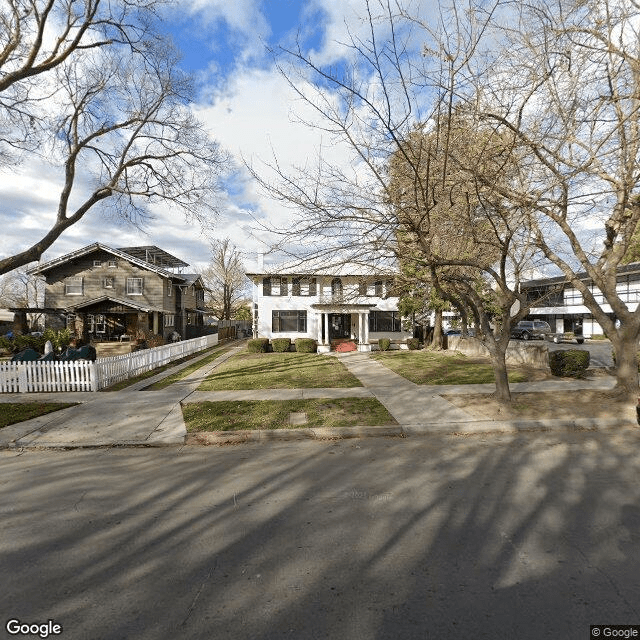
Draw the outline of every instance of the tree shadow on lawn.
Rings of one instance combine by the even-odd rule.
[[[584,639],[591,623],[637,623],[640,564],[640,457],[637,431],[368,440],[263,444],[175,450],[115,450],[60,453],[35,451],[2,460],[0,485],[13,509],[2,514],[4,531],[0,570],[5,578],[0,606],[20,620],[58,620],[76,637],[135,637],[141,640],[173,640],[178,637],[250,638],[260,640],[289,636],[298,639],[485,638],[530,640],[542,638]]]

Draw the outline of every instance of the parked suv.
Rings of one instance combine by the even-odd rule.
[[[532,321],[524,320],[519,322],[516,326],[512,328],[511,333],[512,338],[527,340],[534,339],[544,339],[544,336],[552,333],[550,325],[546,321],[534,320]]]

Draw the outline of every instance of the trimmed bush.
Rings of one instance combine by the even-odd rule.
[[[269,340],[266,338],[258,338],[256,339],[249,339],[247,346],[249,353],[267,353],[269,345]]]
[[[290,350],[291,342],[290,338],[274,338],[271,342],[272,348],[274,352],[280,352],[278,353],[286,352]]]
[[[571,349],[564,351],[553,351],[548,354],[550,368],[553,375],[560,377],[568,377],[583,378],[590,362],[590,352],[581,350]]]
[[[409,350],[415,350],[419,349],[420,345],[419,339],[417,338],[408,338],[406,342]]]
[[[295,348],[296,352],[303,353],[315,353],[317,349],[316,341],[311,338],[299,338],[295,340]]]
[[[381,351],[385,351],[389,350],[391,344],[391,340],[388,338],[380,338],[378,341],[378,346]]]

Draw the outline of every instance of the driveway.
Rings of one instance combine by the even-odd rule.
[[[0,557],[2,624],[13,618],[28,624],[50,620],[62,626],[64,640],[163,640],[211,638],[218,640],[322,640],[445,640],[457,638],[586,640],[591,624],[637,624],[640,620],[640,449],[637,429],[610,433],[527,434],[251,444],[237,447],[0,452],[0,510],[2,514]]]

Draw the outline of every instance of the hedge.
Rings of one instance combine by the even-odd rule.
[[[418,338],[408,338],[406,342],[409,350],[415,350],[419,349],[420,345],[420,342]]]
[[[278,352],[280,353],[289,351],[291,346],[291,342],[290,338],[274,338],[271,342],[272,348],[274,352]]]
[[[551,372],[554,376],[563,377],[583,378],[590,362],[590,353],[586,351],[574,349],[564,351],[551,351],[548,355]]]
[[[381,351],[385,351],[389,350],[391,344],[391,340],[388,338],[380,338],[378,341],[378,346]]]
[[[249,353],[267,353],[269,346],[269,340],[266,338],[258,338],[256,339],[249,339],[247,346]]]
[[[295,348],[296,352],[303,353],[315,353],[317,349],[316,341],[311,338],[299,338],[295,340]]]

